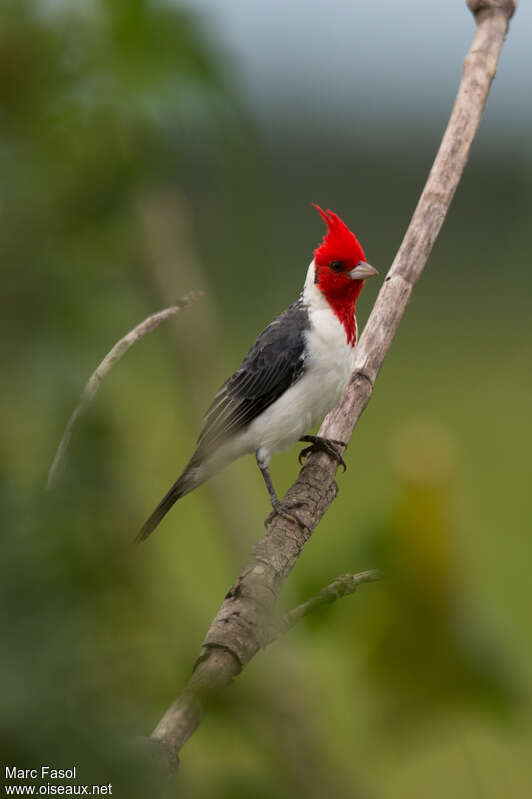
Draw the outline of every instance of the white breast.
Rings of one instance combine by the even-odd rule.
[[[348,343],[345,328],[334,313],[320,291],[314,285],[314,263],[310,266],[304,290],[304,298],[308,305],[311,325],[307,338],[308,348],[307,374],[313,387],[310,391],[313,395],[313,404],[316,409],[312,424],[318,422],[336,403],[345,389],[354,368],[354,348]]]
[[[353,347],[348,344],[345,330],[321,293],[314,284],[314,261],[309,268],[303,291],[303,298],[309,311],[310,327],[308,331],[304,374],[296,383],[245,428],[219,447],[200,467],[200,480],[206,479],[216,471],[243,454],[261,451],[261,460],[267,466],[272,454],[287,449],[319,422],[336,403],[345,389],[354,368]]]
[[[309,267],[303,293],[303,298],[309,310],[310,328],[307,334],[307,355],[305,361],[305,372],[301,378],[251,424],[246,432],[247,445],[253,449],[263,448],[270,453],[279,452],[289,447],[323,418],[338,400],[346,387],[354,367],[353,347],[348,344],[345,330],[321,293],[314,285],[314,262]]]

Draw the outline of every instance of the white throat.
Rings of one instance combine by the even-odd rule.
[[[334,339],[340,338],[343,346],[346,340],[346,335],[344,327],[340,322],[323,294],[318,288],[315,283],[315,263],[313,259],[309,266],[301,295],[301,298],[308,308],[312,326],[328,330]],[[358,330],[355,316],[355,336],[358,337]],[[353,345],[349,345],[350,352],[353,348]]]
[[[306,305],[311,309],[322,310],[330,310],[330,306],[322,293],[317,287],[315,283],[315,263],[314,258],[309,265],[301,296]]]

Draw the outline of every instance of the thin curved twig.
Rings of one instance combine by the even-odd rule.
[[[174,316],[182,309],[188,307],[202,296],[202,292],[191,291],[178,300],[174,305],[153,314],[146,318],[117,342],[107,354],[90,377],[82,393],[78,404],[69,418],[48,473],[46,489],[50,490],[55,486],[59,472],[65,459],[72,437],[74,429],[79,419],[94,397],[104,377],[135,343],[147,334],[157,328],[161,323]]]
[[[375,569],[354,574],[346,574],[338,577],[314,595],[282,616],[279,621],[271,625],[267,637],[264,642],[264,646],[268,645],[279,639],[291,629],[305,616],[322,606],[336,601],[355,592],[360,584],[381,580],[383,576],[381,570]]]

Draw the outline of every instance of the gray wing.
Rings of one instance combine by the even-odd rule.
[[[225,440],[249,424],[300,378],[304,370],[305,333],[309,326],[308,312],[300,299],[278,317],[262,332],[239,368],[221,387],[205,416],[205,425],[198,439],[198,446],[193,458],[200,460]]]

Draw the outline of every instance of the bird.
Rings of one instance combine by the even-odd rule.
[[[356,304],[366,279],[379,273],[368,263],[360,242],[338,215],[313,204],[326,225],[326,232],[308,268],[303,288],[298,299],[270,323],[260,334],[238,368],[219,389],[206,413],[195,451],[184,470],[143,525],[136,540],[143,541],[150,535],[177,500],[189,493],[236,459],[246,454],[254,454],[268,492],[273,512],[302,524],[297,514],[285,507],[275,492],[269,468],[272,455],[287,449],[298,441],[312,444],[300,452],[299,462],[313,451],[324,450],[346,468],[339,446],[346,446],[344,442],[311,435],[307,433],[336,403],[345,389],[354,368],[354,349],[357,338]]]

